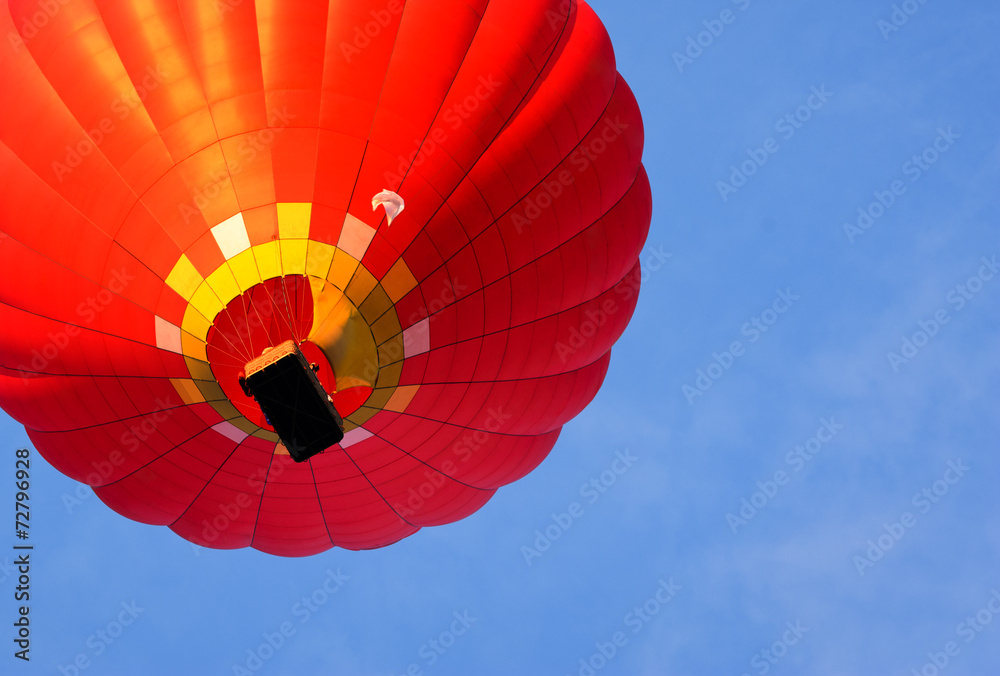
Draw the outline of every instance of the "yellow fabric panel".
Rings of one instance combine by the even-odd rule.
[[[185,313],[182,324],[182,330],[201,341],[206,341],[208,333],[212,323],[203,316],[193,305],[189,305]]]
[[[376,344],[380,345],[388,340],[401,333],[402,329],[395,310],[387,312],[370,327],[375,339]]]
[[[209,380],[214,379],[214,375],[209,364],[206,362],[201,361],[185,356],[185,361],[192,378],[199,380]]]
[[[254,437],[278,443],[279,439],[277,434],[268,430],[262,429],[257,429],[259,430],[251,435]]]
[[[360,312],[370,326],[394,307],[392,302],[380,284],[373,289],[359,308]]]
[[[206,282],[210,286],[224,306],[230,303],[234,299],[240,296],[242,292],[231,270],[228,265],[223,265],[207,277]]]
[[[377,371],[377,351],[371,331],[358,311],[344,293],[331,284],[311,278],[310,282],[313,289],[314,313],[313,325],[308,338],[321,348],[326,355],[337,376],[338,385],[341,389],[360,384],[371,386]]]
[[[327,278],[333,285],[342,290],[346,289],[359,265],[359,261],[355,259],[341,249],[337,249]]]
[[[252,250],[254,254],[261,279],[265,280],[281,276],[281,270],[278,245],[277,241],[272,241],[264,244],[255,246]]]
[[[239,418],[232,419],[227,421],[245,433],[252,435],[262,429],[241,415]]]
[[[309,237],[312,203],[277,203],[277,212],[279,235],[280,239],[305,239]]]
[[[190,300],[191,304],[206,318],[213,321],[218,314],[223,310],[225,306],[209,285],[206,283],[201,285]]]
[[[201,275],[187,256],[182,254],[182,255],[165,281],[173,289],[182,297],[189,301],[204,281]]]
[[[394,388],[381,388],[374,391],[364,403],[367,406],[373,408],[383,409],[394,393]]]
[[[227,262],[240,289],[241,293],[244,293],[254,286],[262,281],[257,266],[253,251],[250,248],[233,257]]]
[[[310,278],[313,300],[313,324],[308,338],[326,350],[336,350],[343,337],[348,326],[358,314],[355,308],[339,289],[320,280]],[[328,352],[328,358],[332,358]]]
[[[349,420],[357,426],[361,426],[362,425],[376,415],[381,410],[363,406],[349,416]]]
[[[206,343],[183,331],[181,335],[183,352],[186,357],[190,357],[204,362],[208,362],[206,347]]]
[[[353,278],[347,287],[346,294],[356,306],[360,306],[376,286],[378,282],[371,273],[363,266],[359,266],[355,273]]]
[[[219,384],[214,381],[194,381],[204,397],[206,401],[214,402],[217,401],[228,401],[227,397]]]
[[[417,282],[408,267],[402,259],[398,259],[381,281],[382,286],[393,303],[397,302],[416,286]]]
[[[383,407],[383,409],[403,413],[419,389],[418,385],[405,386],[397,387],[389,400]]]
[[[204,402],[204,397],[193,381],[189,379],[170,379],[171,383],[184,403],[189,405]]]
[[[230,422],[238,418],[242,417],[242,415],[227,399],[210,401],[214,409],[226,420]]]
[[[404,346],[402,333],[378,346],[378,363],[383,370],[393,364],[397,364],[401,366],[404,355]]]
[[[377,388],[393,387],[397,386],[400,380],[403,363],[402,360],[382,367],[379,372],[376,384]]]
[[[383,367],[380,371],[375,386],[380,389],[387,388],[394,388],[398,386],[402,370],[402,362]]]
[[[279,241],[281,256],[282,275],[304,275],[306,272],[306,264],[308,245],[308,241],[304,239],[287,240],[283,239]]]
[[[334,257],[336,251],[336,247],[320,242],[309,240],[306,269],[306,274],[310,276],[325,279],[329,273]]]

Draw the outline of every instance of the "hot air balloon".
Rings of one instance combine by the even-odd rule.
[[[282,556],[306,556],[337,546],[361,550],[389,545],[425,526],[451,523],[480,509],[498,489],[532,471],[553,448],[561,428],[594,398],[609,366],[610,350],[632,316],[639,290],[639,256],[652,216],[650,189],[641,161],[643,134],[639,107],[617,68],[608,34],[591,8],[575,0],[142,0],[8,0],[0,17],[0,232],[0,405],[24,426],[40,454],[62,473],[91,486],[103,502],[129,519],[168,527],[194,544],[225,549],[249,547]],[[343,420],[343,439],[303,462],[295,462],[256,399],[239,384],[246,365],[289,340]]]

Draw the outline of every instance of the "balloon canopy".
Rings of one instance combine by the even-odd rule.
[[[604,379],[612,347],[631,318],[640,287],[638,257],[648,231],[652,198],[641,161],[643,134],[638,104],[617,71],[612,46],[600,21],[586,3],[566,0],[7,0],[0,14],[0,92],[0,387],[0,405],[23,425],[40,453],[59,471],[90,486],[113,510],[142,523],[165,525],[197,545],[304,557],[337,546],[360,550],[389,545],[425,526],[450,523],[474,513],[501,487],[527,474],[546,457],[563,426],[591,401]],[[344,440],[304,463],[295,463],[238,379],[246,362],[288,339],[298,343],[345,420]]]

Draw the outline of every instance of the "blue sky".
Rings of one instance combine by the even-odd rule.
[[[647,263],[637,314],[614,350],[607,382],[593,403],[567,427],[548,460],[465,521],[421,532],[387,549],[359,553],[337,550],[302,560],[195,548],[168,530],[129,522],[34,455],[32,467],[32,661],[26,666],[10,654],[16,580],[0,567],[0,610],[8,648],[0,672],[35,674],[356,674],[387,675],[596,674],[933,674],[945,661],[948,676],[994,674],[1000,664],[1000,610],[1000,511],[996,497],[1000,343],[1000,275],[991,271],[998,254],[1000,10],[994,2],[916,2],[892,2],[766,3],[759,1],[616,2],[594,2],[615,43],[620,69],[638,96],[646,124],[645,161],[654,191],[654,217],[643,259]],[[7,453],[0,494],[13,503],[14,448],[27,443],[23,429],[6,417],[1,425]],[[674,57],[711,27],[720,32],[687,59]],[[535,531],[559,534],[546,548]]]

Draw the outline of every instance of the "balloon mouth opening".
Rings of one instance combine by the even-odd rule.
[[[372,334],[356,309],[346,296],[323,280],[298,275],[274,278],[258,283],[228,303],[215,318],[208,333],[206,350],[213,377],[237,413],[267,432],[275,431],[256,400],[244,391],[239,381],[247,363],[289,340],[294,341],[308,362],[316,365],[316,375],[323,388],[331,397],[337,410],[345,417],[357,411],[373,393],[372,382],[363,369],[366,359],[371,363],[375,340],[369,346],[357,338]]]

